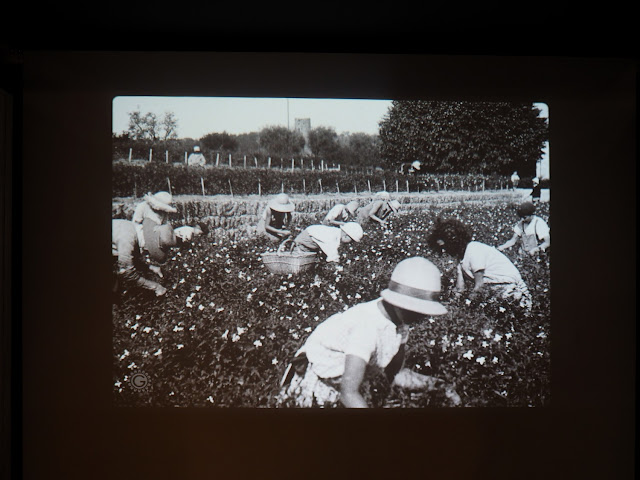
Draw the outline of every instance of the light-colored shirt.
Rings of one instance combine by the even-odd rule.
[[[136,206],[132,219],[133,223],[142,224],[145,218],[149,218],[155,222],[159,225],[162,225],[165,221],[167,217],[166,213],[157,211],[152,208],[146,201],[142,201],[141,203]]]
[[[330,225],[330,222],[335,220],[344,222],[348,221],[349,217],[349,212],[344,204],[335,204],[329,211],[323,220],[323,224]]]
[[[339,262],[339,254],[338,250],[341,242],[341,228],[324,225],[311,225],[298,235],[294,242],[303,246],[310,250],[315,250],[320,249],[325,253],[327,262]]]
[[[206,160],[203,154],[201,153],[195,153],[195,152],[190,154],[187,160],[187,164],[190,166],[202,166],[206,165]]]
[[[395,324],[382,314],[378,306],[381,299],[377,299],[372,301],[359,304],[345,311],[333,315],[317,326],[300,350],[305,352],[315,374],[322,378],[334,378],[343,376],[346,356],[353,355],[362,359],[369,365],[385,369],[399,350],[402,340],[402,335],[398,332]]]
[[[536,235],[539,241],[541,241],[550,234],[550,230],[548,224],[541,218],[537,216],[533,216],[531,221],[523,230],[523,222],[519,221],[513,228],[514,233],[519,237],[521,237],[524,235]]]
[[[478,242],[469,242],[467,247],[461,264],[463,272],[470,278],[474,279],[474,273],[484,269],[483,275],[485,283],[494,284],[517,283],[522,280],[520,273],[512,262],[502,252],[491,246]]]

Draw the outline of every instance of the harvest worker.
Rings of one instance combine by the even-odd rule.
[[[387,225],[386,219],[392,212],[395,213],[399,210],[400,204],[397,200],[390,201],[382,199],[374,199],[371,203],[361,208],[357,213],[358,222],[364,225],[372,221],[374,221],[383,226]]]
[[[514,171],[511,177],[511,179],[513,186],[513,187],[514,192],[517,187],[520,179],[520,178],[517,171]]]
[[[193,226],[183,226],[179,227],[174,230],[178,243],[179,244],[184,244],[192,241],[196,237],[203,235],[207,235],[209,231],[208,227],[202,223],[198,223]]]
[[[413,257],[401,261],[394,269],[388,287],[381,292],[380,298],[356,305],[345,311],[333,315],[316,327],[296,354],[281,380],[280,405],[292,401],[297,407],[334,406],[339,402],[347,408],[368,407],[361,391],[365,375],[374,369],[381,369],[391,384],[412,390],[445,388],[447,395],[454,404],[460,404],[459,396],[438,379],[420,374],[404,367],[404,355],[410,326],[430,315],[442,315],[448,312],[439,301],[441,287],[440,272],[434,264],[422,257]]]
[[[194,150],[189,156],[187,160],[187,166],[206,166],[206,160],[204,156],[200,151],[200,147],[196,145],[193,150]]]
[[[292,234],[289,228],[295,208],[294,204],[290,201],[289,197],[286,193],[281,193],[271,200],[267,205],[259,221],[258,230],[268,239],[273,242],[279,242]]]
[[[144,196],[142,202],[138,204],[134,212],[132,219],[136,228],[138,236],[141,240],[144,220],[149,219],[158,225],[162,225],[167,223],[169,213],[176,213],[177,209],[172,204],[173,200],[170,192],[160,191],[153,195],[149,193]],[[149,268],[162,277],[161,271],[159,265],[153,265]]]
[[[333,227],[325,225],[311,225],[301,232],[294,240],[293,251],[300,252],[317,252],[322,251],[326,256],[326,262],[339,262],[339,256],[338,250],[341,243],[348,243],[352,241],[359,242],[363,236],[363,231],[361,226],[355,222],[348,222],[337,227]]]
[[[173,201],[171,193],[163,191],[160,191],[153,195],[150,192],[143,197],[143,201],[136,206],[132,219],[133,222],[141,226],[145,218],[149,218],[159,225],[166,223],[168,218],[168,213],[176,213],[177,209],[172,205]]]
[[[532,180],[533,187],[531,193],[532,200],[534,204],[536,204],[540,202],[541,194],[541,188],[540,181],[538,177],[534,177]]]
[[[349,221],[353,221],[356,217],[356,214],[359,204],[357,200],[353,200],[345,205],[341,203],[334,205],[329,211],[322,222],[324,225],[335,226],[339,226]]]
[[[494,291],[505,299],[512,299],[518,301],[521,307],[530,310],[532,305],[531,295],[517,268],[507,257],[496,248],[473,240],[469,229],[461,222],[455,219],[442,220],[438,217],[435,227],[428,239],[429,246],[435,251],[445,251],[460,261],[457,267],[456,292],[461,293],[465,291],[465,277],[473,280],[474,286],[470,297],[475,296],[486,288]]]
[[[520,251],[533,255],[545,251],[550,245],[550,230],[548,224],[541,218],[535,215],[535,206],[530,202],[523,202],[517,209],[517,213],[521,220],[517,222],[513,228],[514,233],[511,239],[496,248],[500,251],[510,248],[520,241]]]
[[[152,262],[159,264],[166,260],[167,252],[170,248],[176,245],[176,239],[172,228],[169,224],[160,225],[147,218],[143,224],[143,237],[138,236],[135,225],[132,221],[121,219],[112,219],[112,253],[115,278],[114,293],[118,288],[119,278],[126,284],[137,286],[154,291],[158,297],[166,293],[166,288],[154,281],[145,278],[140,272],[145,266],[143,255],[144,249],[148,252]]]

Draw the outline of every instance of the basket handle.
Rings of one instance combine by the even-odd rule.
[[[277,253],[278,255],[282,255],[284,252],[285,247],[287,243],[288,242],[292,242],[292,238],[290,237],[288,237],[284,239],[284,240],[280,245],[278,248]],[[291,245],[290,252],[293,248],[293,242]]]

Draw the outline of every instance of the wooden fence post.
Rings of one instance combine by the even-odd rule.
[[[229,167],[232,167],[232,158],[231,154],[229,154],[228,161]]]
[[[386,186],[386,182],[384,178],[383,180],[383,191],[387,192],[385,191],[387,191]]]
[[[271,166],[271,157],[268,157],[268,167],[270,170]]]
[[[314,166],[314,162],[312,158],[311,161],[311,167],[312,171],[315,170]]]
[[[321,171],[323,172],[325,167],[324,166],[324,160],[321,160]]]
[[[355,181],[354,184],[354,192],[357,196],[358,191],[357,193],[357,187]]]
[[[281,163],[280,170],[283,170],[283,160],[281,157]]]
[[[129,151],[129,162],[133,161],[132,160],[132,148],[130,148]]]
[[[261,196],[261,184],[259,180],[258,183],[258,195]]]
[[[246,170],[246,155],[244,155],[244,167]]]
[[[167,177],[168,186],[169,190],[169,193],[172,193],[171,183],[169,177]]]
[[[409,182],[410,181],[406,180],[406,189],[408,194],[410,192],[409,187]]]
[[[256,168],[258,168],[258,164],[257,157],[254,156],[255,169]]]
[[[166,163],[168,163],[168,150],[165,151]]]
[[[187,164],[187,152],[185,152],[185,164]]]
[[[228,181],[230,189],[231,196],[233,197],[233,193],[231,181],[229,178]]]
[[[133,197],[136,198],[137,198],[137,184],[134,180],[134,188]]]
[[[303,193],[307,194],[306,193],[306,182],[304,178],[303,179]]]
[[[336,181],[336,186],[337,192],[339,195],[340,191],[338,181]]]
[[[201,177],[201,183],[202,191],[202,195],[205,196],[205,189],[203,177]]]
[[[399,186],[398,179],[396,179],[396,193],[400,192],[399,191]]]
[[[320,191],[320,193],[323,193],[322,184],[321,179],[317,180],[319,181]]]
[[[219,166],[219,157],[220,157],[219,153],[216,153],[216,161],[215,165],[218,166]]]
[[[153,161],[152,160],[152,149],[151,147],[149,154],[149,162]]]
[[[292,157],[291,162],[291,172],[295,171],[294,170],[294,160]]]
[[[281,185],[281,193],[284,193],[284,184],[282,180]]]
[[[370,180],[367,180],[368,186],[369,194],[371,194],[371,187]]]
[[[301,168],[303,171],[304,167],[304,158],[301,158]]]

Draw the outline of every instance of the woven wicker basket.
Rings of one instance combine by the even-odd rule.
[[[277,252],[266,252],[262,254],[262,260],[265,266],[271,273],[278,274],[296,274],[311,269],[317,262],[317,255],[314,253],[298,253],[289,251],[285,251],[285,245],[289,239],[283,242],[279,247]]]

